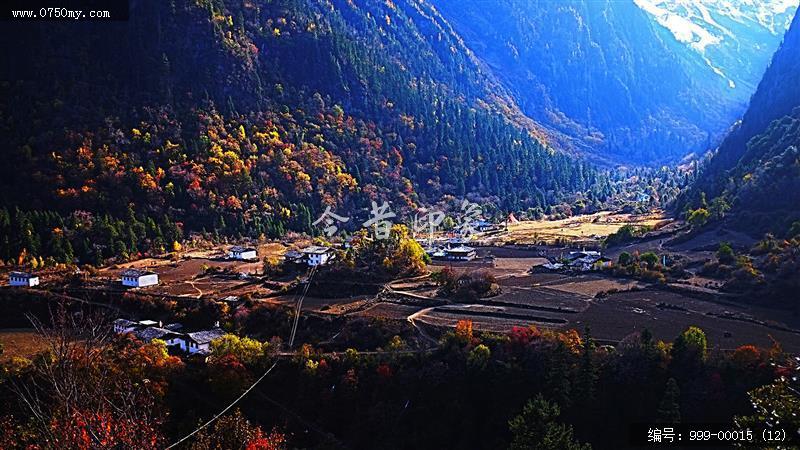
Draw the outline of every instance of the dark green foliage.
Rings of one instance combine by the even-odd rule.
[[[526,404],[521,414],[515,417],[509,421],[509,427],[513,437],[509,448],[513,450],[554,450],[558,449],[569,450],[577,450],[590,449],[591,445],[579,443],[573,435],[572,426],[556,422],[561,412],[559,406],[555,403],[545,400],[543,396],[539,395]]]
[[[735,263],[735,254],[732,248],[729,243],[724,242],[720,244],[716,254],[718,260],[720,264],[724,264],[729,265]]]
[[[124,219],[114,219],[108,215],[96,215],[83,211],[78,211],[64,218],[55,211],[24,211],[1,208],[0,213],[0,260],[23,264],[30,262],[31,258],[45,256],[59,263],[71,263],[75,261],[82,263],[98,264],[108,258],[116,256],[125,258],[146,254],[159,254],[170,250],[173,242],[182,240],[183,236],[182,230],[166,216],[157,222],[151,218],[144,218],[131,213]]]
[[[594,354],[596,347],[595,343],[591,336],[589,328],[587,327],[583,337],[581,361],[577,378],[576,387],[576,395],[580,402],[589,405],[593,403],[595,399],[595,386],[598,378],[597,369],[594,359]]]
[[[627,265],[633,262],[633,258],[631,254],[627,252],[621,252],[618,258],[618,263],[623,266]]]
[[[705,334],[702,330],[696,327],[692,326],[679,335],[674,342],[672,351],[673,363],[680,371],[688,376],[699,368],[705,360],[707,355],[707,342]]]
[[[669,378],[660,404],[657,413],[657,422],[662,423],[670,423],[675,424],[680,423],[680,393],[677,381],[673,378]]]
[[[678,207],[689,212],[688,217],[694,228],[702,226],[709,220],[715,223],[722,221],[757,237],[768,231],[783,236],[800,216],[800,151],[800,66],[797,55],[800,50],[800,19],[795,19],[751,100],[750,105],[741,122],[728,136],[704,168],[691,189],[678,200]],[[712,200],[710,204],[705,203],[706,193]]]

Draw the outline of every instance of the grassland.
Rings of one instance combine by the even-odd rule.
[[[522,221],[508,225],[508,232],[497,237],[497,243],[513,242],[519,244],[526,244],[566,242],[570,243],[581,242],[598,242],[607,236],[617,231],[625,225],[660,227],[674,222],[661,211],[645,214],[624,214],[605,211],[592,214],[581,215],[559,220],[548,220]]]
[[[46,344],[33,329],[0,329],[0,343],[3,347],[3,352],[0,356],[0,361],[8,361],[15,357],[19,357],[30,358],[46,348]]]

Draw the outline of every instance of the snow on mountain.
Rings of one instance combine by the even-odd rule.
[[[704,64],[726,82],[729,88],[745,99],[752,93],[773,52],[778,46],[798,7],[799,0],[634,0],[637,6],[646,12],[684,48],[690,49],[695,58],[700,58]]]

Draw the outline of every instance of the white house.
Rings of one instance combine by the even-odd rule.
[[[155,272],[135,269],[126,269],[121,274],[123,286],[136,287],[142,287],[156,285],[159,283],[158,276]]]
[[[155,327],[147,327],[134,331],[133,333],[137,338],[143,342],[149,343],[154,339],[159,339],[165,341],[168,346],[179,346],[182,341],[183,343],[183,336],[179,333],[177,333],[165,328]]]
[[[29,273],[21,272],[10,272],[9,277],[9,282],[11,286],[22,286],[31,287],[39,285],[39,277]]]
[[[255,248],[248,247],[234,246],[229,250],[228,255],[229,259],[244,260],[258,260],[257,252]]]
[[[210,344],[213,340],[221,337],[225,335],[225,331],[219,328],[213,328],[213,329],[189,333],[185,333],[181,338],[178,344],[183,351],[190,354],[199,353],[206,353],[210,352]]]
[[[307,264],[312,267],[314,266],[323,265],[329,262],[334,256],[332,249],[328,247],[318,246],[310,246],[300,250],[306,259]]]
[[[490,222],[480,219],[482,220],[476,220],[472,221],[469,225],[472,229],[479,232],[483,232],[490,231],[494,228],[494,224]]]
[[[129,320],[123,318],[119,318],[113,321],[114,333],[122,334],[134,331],[141,327],[137,322]]]
[[[474,248],[462,245],[462,246],[448,248],[444,250],[447,259],[453,260],[470,261],[476,257],[476,251]]]
[[[283,256],[285,262],[292,263],[299,263],[303,262],[304,254],[298,251],[294,250],[288,250]]]

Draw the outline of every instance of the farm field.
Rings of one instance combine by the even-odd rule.
[[[436,327],[452,327],[460,320],[471,320],[476,329],[497,332],[509,331],[512,327],[533,325],[545,328],[584,330],[588,325],[594,337],[603,342],[614,343],[624,340],[629,334],[648,328],[655,337],[669,342],[689,326],[697,326],[706,331],[710,346],[729,351],[747,343],[769,348],[776,339],[789,351],[800,351],[800,320],[772,310],[725,302],[704,300],[682,293],[657,289],[639,281],[614,278],[599,274],[529,273],[525,270],[540,259],[532,250],[526,259],[517,251],[509,258],[497,257],[489,268],[482,260],[453,266],[457,273],[467,273],[473,270],[488,270],[496,276],[502,291],[500,295],[480,300],[474,304],[456,304],[429,308],[381,303],[361,314],[372,316],[383,314],[390,318],[399,319],[415,313],[415,322]],[[481,249],[494,252],[495,248]]]
[[[0,362],[5,362],[10,360],[15,357],[20,357],[29,358],[46,349],[46,344],[33,329],[0,329],[0,343],[3,347],[3,352],[0,356]]]

